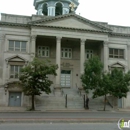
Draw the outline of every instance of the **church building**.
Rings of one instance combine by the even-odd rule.
[[[31,97],[24,95],[24,94],[21,88],[17,83],[20,70],[23,66],[28,64],[36,56],[42,59],[48,59],[54,64],[58,64],[57,76],[50,76],[51,80],[53,81],[53,85],[51,86],[52,92],[49,96],[44,93],[40,96],[35,96],[35,104],[36,108],[41,110],[54,109],[84,109],[84,93],[82,89],[82,85],[80,77],[84,72],[84,62],[91,58],[95,55],[99,56],[100,59],[104,65],[104,71],[109,71],[116,67],[121,69],[126,73],[130,68],[130,27],[110,25],[104,22],[95,22],[80,16],[75,13],[76,9],[77,9],[79,4],[78,0],[34,0],[33,4],[37,12],[35,15],[29,16],[25,16],[13,14],[1,14],[0,29],[0,107],[8,107],[6,108],[15,107],[28,108],[31,104]],[[116,104],[118,108],[130,108],[130,95],[129,92],[127,98],[117,99]],[[90,99],[90,105],[92,101],[93,108],[99,104],[99,109],[102,102],[103,104],[103,98],[96,99],[92,99],[92,92],[88,95]],[[68,98],[67,102],[69,106],[66,106],[66,97]],[[111,97],[108,97],[111,103]]]

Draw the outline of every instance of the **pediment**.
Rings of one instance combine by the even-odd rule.
[[[57,17],[46,18],[46,19],[44,18],[40,20],[34,21],[33,21],[30,23],[29,24],[40,26],[58,27],[65,28],[79,29],[88,30],[103,31],[113,31],[97,23],[84,18],[78,15],[74,14],[67,14],[69,15],[55,16]]]
[[[114,63],[110,65],[109,66],[109,67],[114,68],[125,68],[125,65],[121,64],[123,63],[117,62],[115,63]]]
[[[8,62],[27,62],[27,60],[20,56],[16,55],[11,57],[10,57],[5,60]]]

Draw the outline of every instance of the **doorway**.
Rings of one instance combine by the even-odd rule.
[[[71,70],[61,70],[61,87],[71,87]]]
[[[18,107],[22,106],[21,105],[21,92],[9,92],[9,106]]]

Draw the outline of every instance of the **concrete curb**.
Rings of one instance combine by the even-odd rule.
[[[0,123],[117,123],[119,119],[115,118],[99,118],[97,119],[91,118],[87,119],[89,118],[84,119],[78,118],[80,119],[69,119],[65,118],[61,119],[55,118],[57,119],[0,119]]]

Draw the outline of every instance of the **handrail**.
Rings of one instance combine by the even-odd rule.
[[[108,98],[108,96],[106,99],[108,103],[111,107],[111,108],[115,108],[113,106],[110,102]]]
[[[67,95],[66,93],[65,100],[65,106],[67,109]]]

